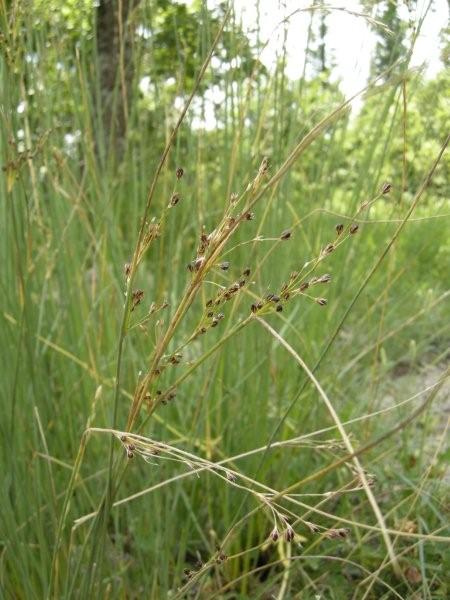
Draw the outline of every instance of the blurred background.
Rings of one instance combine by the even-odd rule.
[[[230,462],[233,468],[279,491],[315,475],[297,489],[299,499],[336,517],[315,516],[321,526],[349,526],[348,539],[332,540],[312,534],[300,523],[294,544],[268,543],[270,516],[260,509],[232,532],[225,554],[238,556],[211,567],[191,584],[185,574],[212,558],[232,526],[257,505],[251,496],[209,473],[175,479],[189,468],[176,462],[134,460],[127,470],[116,499],[162,485],[111,510],[101,565],[92,564],[92,521],[73,523],[98,508],[107,480],[109,436],[91,435],[82,458],[62,532],[61,550],[55,566],[55,544],[66,492],[86,426],[111,427],[119,334],[125,291],[124,265],[131,260],[151,180],[162,152],[228,10],[228,2],[148,0],[4,0],[0,5],[0,97],[1,397],[2,471],[0,531],[0,585],[6,598],[419,598],[447,598],[448,551],[432,535],[442,535],[448,522],[447,429],[450,406],[448,382],[418,418],[361,456],[362,464],[375,480],[373,491],[390,529],[418,537],[392,536],[403,577],[393,575],[381,533],[355,524],[378,525],[364,491],[332,495],[355,476],[347,462],[329,471],[325,468],[347,452],[316,389],[290,355],[255,322],[230,337],[178,387],[176,399],[141,421],[143,434],[215,462],[277,442],[312,434],[303,441]],[[185,347],[181,364],[165,370],[160,383],[165,389],[248,315],[253,301],[277,289],[335,238],[335,225],[357,222],[360,230],[327,258],[318,274],[329,273],[333,280],[319,293],[328,299],[325,307],[306,297],[292,299],[281,312],[266,318],[311,368],[319,362],[316,375],[342,421],[357,420],[345,427],[355,447],[363,447],[408,417],[433,390],[448,368],[450,332],[449,283],[450,246],[449,157],[446,153],[400,235],[368,281],[364,283],[407,214],[448,133],[450,87],[448,25],[449,8],[445,0],[368,0],[309,4],[294,0],[237,0],[160,176],[149,217],[158,221],[175,188],[182,200],[169,212],[162,231],[138,270],[135,287],[145,291],[125,343],[118,422],[124,430],[132,395],[159,336],[173,314],[190,277],[186,265],[194,258],[200,232],[216,228],[232,193],[242,193],[266,155],[273,175],[301,139],[319,122],[353,94],[360,94],[312,143],[281,180],[255,207],[255,218],[240,229],[225,251],[229,269],[212,271],[172,341],[172,351],[186,342],[200,319],[204,303],[219,286],[231,284],[249,267],[252,283],[225,307],[221,324]],[[353,220],[359,205],[376,197],[385,181],[393,187]],[[152,302],[169,306],[144,320]],[[292,232],[289,241],[279,240],[284,230]],[[178,181],[174,172],[181,167],[185,175]]]

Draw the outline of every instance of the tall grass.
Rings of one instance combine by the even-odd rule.
[[[446,597],[445,467],[447,427],[443,389],[448,389],[448,205],[442,178],[446,164],[444,132],[415,180],[404,161],[408,145],[408,107],[420,85],[420,76],[403,63],[384,83],[370,82],[360,116],[350,113],[343,94],[319,80],[292,82],[286,76],[283,56],[274,72],[263,72],[257,61],[251,75],[211,66],[210,59],[223,34],[204,9],[199,15],[197,81],[191,89],[167,88],[137,40],[135,73],[151,76],[153,97],[146,99],[135,85],[129,99],[128,138],[120,161],[101,130],[95,44],[89,34],[70,37],[62,21],[46,21],[42,5],[13,4],[9,12],[2,8],[3,52],[1,60],[2,252],[2,393],[1,590],[10,598],[267,598],[373,598]],[[215,81],[225,94],[214,131],[196,127],[202,88]],[[227,37],[239,44],[238,25],[232,12],[223,20]],[[136,14],[152,27],[152,2],[142,2]],[[396,160],[388,161],[399,138],[405,143]],[[184,71],[181,52],[173,75]],[[183,98],[186,113],[177,108],[176,95]],[[407,178],[414,180],[415,189],[401,188]]]

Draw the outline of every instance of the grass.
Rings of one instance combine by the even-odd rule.
[[[446,598],[448,528],[446,396],[448,392],[448,198],[445,186],[445,133],[425,162],[406,161],[414,129],[408,111],[421,85],[420,75],[404,69],[381,85],[373,81],[360,116],[351,115],[342,94],[318,81],[289,82],[281,64],[274,72],[240,79],[240,72],[221,72],[208,64],[221,31],[204,15],[198,22],[198,82],[184,92],[186,113],[173,110],[175,93],[159,82],[163,107],[149,113],[137,88],[129,101],[129,139],[120,165],[105,146],[99,155],[95,52],[89,36],[80,36],[77,46],[60,23],[35,25],[36,14],[16,4],[16,19],[1,24],[9,47],[0,60],[3,178],[1,183],[2,313],[2,393],[1,590],[7,598],[317,598]],[[219,80],[225,99],[217,114],[222,126],[210,132],[192,126],[196,108],[188,108],[202,84]],[[137,73],[147,69],[143,47],[136,49]],[[411,390],[399,373],[417,376],[418,386]],[[238,26],[231,14],[225,29],[235,36]],[[57,55],[65,67],[54,69]]]

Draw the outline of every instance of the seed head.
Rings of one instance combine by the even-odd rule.
[[[276,312],[282,312],[283,310],[283,306],[280,304],[279,303],[276,307]]]
[[[254,213],[252,212],[246,212],[244,216],[245,219],[249,221],[254,219]]]
[[[196,260],[191,261],[187,267],[189,271],[198,271],[201,267],[205,260],[204,256],[200,256],[195,259]]]
[[[329,529],[326,533],[325,535],[330,539],[343,538],[343,539],[347,538],[349,534],[349,530],[346,528],[335,528],[333,529]]]
[[[327,305],[327,299],[323,298],[316,298],[316,302],[321,306],[323,306]]]
[[[309,528],[312,533],[318,533],[320,530],[320,528],[315,524],[311,522],[307,521],[305,521],[304,524]]]
[[[179,364],[182,358],[182,354],[178,353],[174,353],[169,359],[169,362],[174,365]]]
[[[221,270],[226,271],[229,269],[230,264],[227,260],[219,265]]]
[[[249,270],[251,269],[247,268],[243,271],[243,275],[247,277],[249,276],[251,271]]]
[[[142,290],[135,290],[132,294],[132,306],[131,310],[133,311],[137,305],[141,302],[144,296],[144,291]]]
[[[352,224],[349,231],[350,231],[350,234],[356,234],[359,228],[359,225],[355,224]]]
[[[176,176],[178,180],[182,178],[184,174],[184,169],[182,167],[178,167],[176,170]]]
[[[286,542],[290,543],[294,538],[295,537],[295,533],[293,529],[290,525],[287,525],[284,536],[286,541]]]
[[[171,198],[169,205],[171,207],[175,207],[173,206],[177,205],[180,200],[181,199],[179,194],[178,193],[174,193]]]
[[[131,272],[131,265],[130,263],[126,263],[124,266],[124,271],[125,277],[127,277],[128,278]]]
[[[337,235],[341,235],[342,231],[343,233],[344,225],[342,224],[337,224],[335,228],[337,233]]]
[[[302,283],[301,284],[299,287],[299,291],[302,292],[309,288],[309,282],[306,282],[306,281]]]
[[[275,526],[271,532],[270,535],[271,539],[275,542],[279,539],[279,532],[276,526]]]
[[[385,182],[382,186],[381,193],[384,195],[389,193],[390,192],[392,188],[392,184],[388,182]]]
[[[289,240],[291,237],[291,231],[289,230],[285,230],[281,233],[280,238],[282,240]]]
[[[330,243],[324,248],[324,253],[327,254],[329,254],[333,252],[335,248],[334,244]]]
[[[317,278],[316,284],[317,283],[328,283],[331,279],[331,275],[329,274],[325,274]]]
[[[268,172],[269,166],[269,159],[266,157],[264,157],[260,166],[259,171],[259,175],[263,175]]]

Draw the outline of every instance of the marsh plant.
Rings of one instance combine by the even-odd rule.
[[[273,29],[287,37],[291,18],[301,13],[310,22],[303,75],[297,83],[286,77],[286,38],[273,72],[265,67],[261,57],[270,40],[249,43],[231,5],[194,12],[182,3],[118,2],[110,32],[119,61],[111,77],[102,28],[108,31],[106,4],[80,3],[79,12],[37,2],[29,12],[20,1],[2,9],[2,119],[4,291],[5,377],[5,460],[8,476],[3,492],[1,584],[9,598],[309,598],[322,593],[331,598],[410,598],[422,585],[423,597],[445,597],[442,548],[448,543],[441,490],[446,427],[435,426],[434,404],[449,378],[444,264],[448,251],[445,169],[449,135],[428,121],[429,89],[408,65],[424,17],[394,46],[389,18],[321,3],[293,11]],[[393,56],[348,100],[330,80],[323,47],[312,47],[332,10],[365,22],[382,36]],[[439,375],[412,393],[394,390],[394,370],[420,371],[428,359]],[[208,130],[203,121],[210,89],[224,101],[214,103],[215,126]],[[433,119],[445,123],[440,95]],[[409,109],[422,123],[418,134],[412,129]],[[322,65],[308,80],[311,56]],[[128,57],[142,80],[133,85]],[[166,53],[176,45],[178,63]],[[360,113],[351,112],[356,100],[363,105]]]

